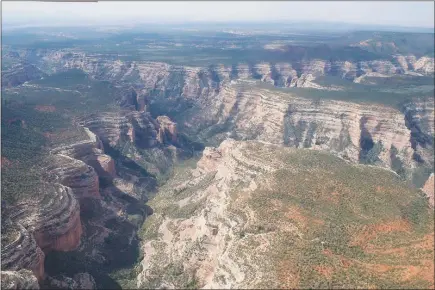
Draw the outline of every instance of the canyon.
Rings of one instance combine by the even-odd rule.
[[[434,58],[426,55],[399,54],[371,60],[305,58],[297,55],[324,53],[323,48],[301,48],[283,45],[279,50],[290,61],[217,63],[206,66],[180,65],[156,61],[124,60],[71,48],[19,50],[6,56],[18,63],[2,73],[2,92],[6,95],[2,120],[2,164],[8,201],[2,202],[2,288],[61,288],[84,289],[107,288],[188,288],[408,287],[417,288],[433,287],[433,224],[434,110],[433,87],[427,91],[426,80],[434,75]],[[17,189],[9,184],[27,177],[34,182],[15,198]],[[28,136],[42,141],[22,154],[16,149],[26,143]],[[400,84],[408,82],[418,88],[406,96]],[[368,47],[368,42],[360,42],[357,47]]]

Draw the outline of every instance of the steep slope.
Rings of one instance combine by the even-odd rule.
[[[420,288],[433,287],[433,212],[420,192],[403,185],[391,172],[362,165],[352,165],[328,154],[302,149],[294,149],[250,141],[225,140],[218,148],[206,148],[195,169],[179,167],[172,179],[149,204],[154,208],[154,214],[144,223],[144,257],[137,287],[166,287],[170,288],[193,287],[218,288],[315,288],[319,287],[360,288]]]

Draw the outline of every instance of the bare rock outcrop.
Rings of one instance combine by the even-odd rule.
[[[23,225],[28,231],[32,233],[39,247],[46,253],[52,250],[59,251],[69,251],[75,249],[79,244],[82,231],[80,216],[80,206],[71,189],[60,184],[54,183],[47,183],[40,190],[45,192],[43,197],[35,204],[25,204],[17,207],[11,215],[11,219]]]
[[[176,123],[173,122],[169,117],[165,116],[160,116],[156,119],[159,125],[159,131],[158,129],[157,139],[160,143],[164,144],[165,143],[176,143],[177,141],[177,130]]]
[[[116,175],[114,160],[108,155],[104,154],[104,150],[102,142],[97,135],[92,132],[88,128],[84,127],[83,129],[86,133],[89,138],[84,140],[67,145],[60,146],[53,149],[50,151],[54,154],[58,154],[65,155],[78,160],[82,161],[93,168],[99,177],[109,177],[114,178]]]
[[[7,225],[8,229],[6,233],[2,233],[2,238],[5,235],[11,235],[11,241],[2,241],[1,260],[1,265],[2,271],[11,271],[15,272],[24,269],[30,270],[36,278],[40,281],[44,278],[44,264],[45,254],[37,244],[35,239],[31,233],[25,229],[25,227],[18,223],[11,222]]]
[[[1,288],[4,289],[40,289],[38,281],[31,271],[22,269],[18,271],[1,271]]]
[[[57,154],[50,157],[50,165],[46,167],[47,176],[47,180],[60,183],[71,188],[74,194],[78,199],[89,198],[100,198],[99,187],[99,181],[98,176],[93,167],[90,166],[80,160],[72,158],[65,155]]]
[[[211,105],[203,107],[201,114],[196,116],[202,120],[209,120],[215,122],[215,126],[227,124],[227,130],[233,138],[244,140],[254,139],[277,144],[300,148],[308,148],[333,152],[344,158],[354,162],[363,162],[367,161],[386,167],[393,167],[393,163],[406,168],[412,168],[414,150],[411,142],[411,131],[403,113],[396,109],[383,106],[364,105],[340,101],[314,101],[296,97],[290,94],[278,92],[271,92],[266,89],[248,90],[240,89],[235,85],[222,88],[221,92]]]
[[[133,142],[141,147],[151,147],[156,144],[156,140],[158,125],[148,112],[128,111],[124,111],[122,112],[106,113],[96,114],[89,116],[84,120],[82,120],[82,124],[87,127],[99,137],[104,142],[105,142],[111,146],[114,146],[120,142],[127,141]]]
[[[31,270],[39,281],[44,280],[44,264],[45,254],[53,250],[58,251],[69,251],[75,249],[79,245],[82,232],[79,203],[74,196],[71,189],[60,184],[52,183],[44,183],[41,188],[34,188],[38,193],[33,200],[26,202],[17,205],[6,209],[5,217],[8,219],[2,226],[8,239],[3,242],[2,253],[2,271],[17,271],[23,269]]]
[[[326,60],[317,58],[306,60],[296,59],[286,63],[281,62],[273,64],[265,62],[255,63],[234,63],[231,67],[219,64],[204,68],[198,67],[176,66],[154,62],[127,62],[97,59],[96,57],[82,53],[65,51],[46,54],[43,58],[45,62],[61,70],[76,68],[81,69],[95,78],[136,84],[142,88],[141,90],[128,90],[121,103],[122,106],[142,111],[144,110],[145,100],[150,93],[173,97],[179,95],[189,98],[198,98],[205,99],[209,96],[219,91],[220,87],[231,80],[242,79],[257,79],[280,87],[304,87],[319,88],[323,88],[313,82],[318,76],[337,76],[351,81],[360,82],[365,76],[386,77],[404,74],[429,75],[434,74],[434,59],[427,56],[418,58],[413,55],[393,54],[392,59],[362,60]],[[305,81],[309,77],[309,82]]]
[[[411,132],[411,137],[410,139],[411,145],[414,150],[414,159],[420,163],[425,163],[428,167],[433,167],[434,163],[433,157],[434,139],[434,101],[432,96],[427,98],[417,98],[403,104],[402,111],[405,116],[405,121],[407,126]]]

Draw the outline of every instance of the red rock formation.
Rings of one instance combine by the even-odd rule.
[[[53,250],[56,251],[71,251],[77,248],[80,242],[80,239],[83,232],[81,222],[80,216],[80,212],[78,210],[72,218],[72,222],[73,226],[64,234],[57,237],[47,237],[47,234],[43,232],[38,232],[34,234],[37,243],[44,251],[46,253]]]
[[[54,186],[48,185],[47,191],[52,199],[48,201],[43,199],[39,204],[36,211],[28,213],[26,217],[23,215],[19,220],[25,227],[30,229],[39,247],[46,253],[52,250],[61,251],[69,251],[75,249],[79,244],[82,233],[82,229],[80,215],[80,207],[78,201],[73,195],[73,191],[69,188],[56,183]]]
[[[44,260],[45,262],[45,255],[42,250],[38,247],[37,250],[38,255],[39,259],[35,266],[31,268],[30,269],[36,277],[38,281],[42,281],[44,279],[45,275]]]

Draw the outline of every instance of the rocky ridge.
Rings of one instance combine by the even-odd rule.
[[[364,212],[366,220],[374,230],[372,236],[403,231],[399,226],[383,231],[378,219],[407,224],[394,213],[369,213],[361,208],[360,199],[368,199],[367,195],[379,198],[400,198],[399,203],[407,203],[408,198],[421,198],[415,189],[412,193],[401,187],[395,175],[385,170],[369,168],[363,165],[352,165],[341,160],[329,157],[324,153],[303,149],[295,149],[253,141],[238,141],[227,139],[217,148],[207,147],[194,169],[179,168],[172,180],[161,188],[159,193],[150,203],[155,212],[145,223],[142,269],[138,277],[137,288],[185,288],[190,286],[215,289],[230,288],[268,288],[272,287],[309,288],[332,279],[334,273],[348,273],[349,268],[359,273],[357,279],[341,281],[341,287],[350,288],[369,284],[376,288],[379,283],[394,283],[382,285],[404,285],[406,280],[396,282],[390,275],[375,270],[388,259],[399,260],[396,271],[406,271],[408,263],[404,257],[409,257],[414,249],[433,234],[430,217],[424,218],[427,228],[427,238],[415,233],[410,227],[406,226],[407,231],[413,231],[411,247],[404,247],[402,256],[388,249],[371,243],[370,238],[361,242],[362,251],[369,253],[384,253],[372,260],[339,250],[339,242],[329,236],[328,231],[336,231],[328,223],[340,224],[340,218],[331,212],[329,206],[334,207],[333,212],[345,210],[339,201],[348,198],[356,201],[352,206],[354,213],[346,212],[353,218]],[[433,252],[425,258],[420,259],[416,270],[421,276],[413,276],[406,281],[413,284],[421,277],[432,286]],[[349,228],[349,221],[345,221],[347,230],[335,232],[342,239],[347,241],[346,235],[355,236],[362,229],[356,219]],[[362,175],[367,182],[363,187],[354,187],[353,179],[357,177],[360,183]],[[319,182],[312,181],[308,188],[302,189],[308,185],[301,181],[315,175]],[[421,215],[433,215],[433,211],[425,207]],[[428,249],[433,246],[433,239],[428,242]],[[330,214],[335,215],[332,220],[327,219]],[[325,275],[324,268],[331,274]],[[310,204],[307,208],[305,202]]]
[[[129,62],[105,60],[97,60],[91,55],[79,52],[58,51],[46,53],[42,58],[45,62],[61,69],[79,68],[95,77],[121,81],[130,80],[138,77],[142,80],[145,88],[151,87],[151,81],[158,77],[162,80],[181,71],[187,79],[198,78],[212,74],[216,80],[221,81],[232,79],[239,79],[254,78],[280,86],[287,87],[294,87],[303,84],[303,81],[297,81],[310,75],[314,78],[319,76],[330,75],[335,75],[348,80],[354,80],[366,74],[375,73],[385,76],[410,73],[412,74],[429,75],[434,73],[434,59],[426,56],[418,58],[412,55],[393,55],[392,60],[379,60],[354,62],[346,61],[329,61],[318,59],[297,61],[292,63],[278,63],[274,64],[263,62],[255,64],[239,63],[231,66],[215,65],[208,68],[199,68],[174,66],[163,63],[143,62]]]

